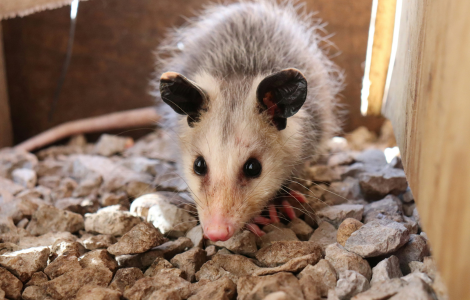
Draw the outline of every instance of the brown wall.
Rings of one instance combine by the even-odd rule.
[[[19,18],[3,21],[5,51],[11,112],[13,122],[15,142],[19,142],[48,128],[66,121],[128,109],[152,105],[153,99],[148,94],[149,89],[148,82],[153,70],[153,51],[167,28],[184,24],[183,16],[191,16],[195,10],[200,9],[205,0],[176,0],[168,1],[146,0],[95,0],[82,2],[79,7],[75,40],[72,60],[55,114],[50,123],[47,117],[65,56],[69,27],[69,7],[37,13],[24,18]],[[361,117],[359,112],[361,79],[363,70],[361,65],[365,57],[371,0],[307,0],[307,9],[320,11],[318,16],[328,23],[327,30],[336,34],[331,39],[343,53],[334,59],[346,71],[347,83],[342,100],[351,111],[344,128],[348,131],[360,125],[366,125],[376,131],[382,120]]]

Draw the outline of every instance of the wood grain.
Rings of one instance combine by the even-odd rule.
[[[8,98],[7,86],[4,59],[3,47],[2,28],[0,23],[0,148],[4,147],[11,146],[13,141],[11,120],[10,115],[10,110]]]
[[[383,111],[392,121],[402,155],[408,180],[415,197],[423,228],[430,240],[434,257],[447,285],[450,298],[455,300],[470,299],[470,286],[468,282],[470,274],[470,194],[470,119],[468,115],[470,111],[470,87],[468,80],[470,73],[470,37],[468,33],[470,5],[468,1],[423,0],[403,1],[399,45],[390,90]]]

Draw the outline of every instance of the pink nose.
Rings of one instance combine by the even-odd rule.
[[[205,235],[212,241],[225,241],[232,237],[234,232],[234,231],[233,227],[225,223],[211,223],[206,226],[204,230]]]

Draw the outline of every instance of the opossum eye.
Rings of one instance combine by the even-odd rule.
[[[257,177],[260,175],[262,168],[261,164],[258,160],[254,158],[250,158],[245,164],[243,168],[244,174],[248,177],[253,177],[251,178]]]
[[[193,169],[196,174],[201,176],[206,174],[207,172],[207,166],[205,161],[203,157],[202,156],[198,156],[194,162]]]
[[[295,69],[286,69],[268,76],[261,81],[257,89],[257,99],[260,106],[260,111],[262,112],[266,111],[271,118],[272,122],[280,131],[286,128],[286,119],[297,113],[305,102],[307,95],[307,81],[301,72]]]

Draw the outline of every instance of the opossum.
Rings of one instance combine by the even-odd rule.
[[[342,72],[328,57],[321,44],[325,42],[321,35],[322,25],[310,15],[303,12],[290,0],[279,4],[273,1],[261,0],[209,6],[187,25],[172,32],[169,37],[159,48],[156,74],[163,74],[154,80],[155,93],[167,129],[174,133],[179,142],[180,167],[197,206],[200,221],[205,234],[209,239],[225,241],[247,225],[254,233],[263,234],[254,223],[267,221],[258,215],[280,191],[282,186],[301,169],[305,162],[316,158],[321,154],[325,144],[339,129],[336,98],[343,85]],[[274,207],[270,205],[271,221],[276,221]],[[293,191],[286,191],[301,201],[300,194]]]

